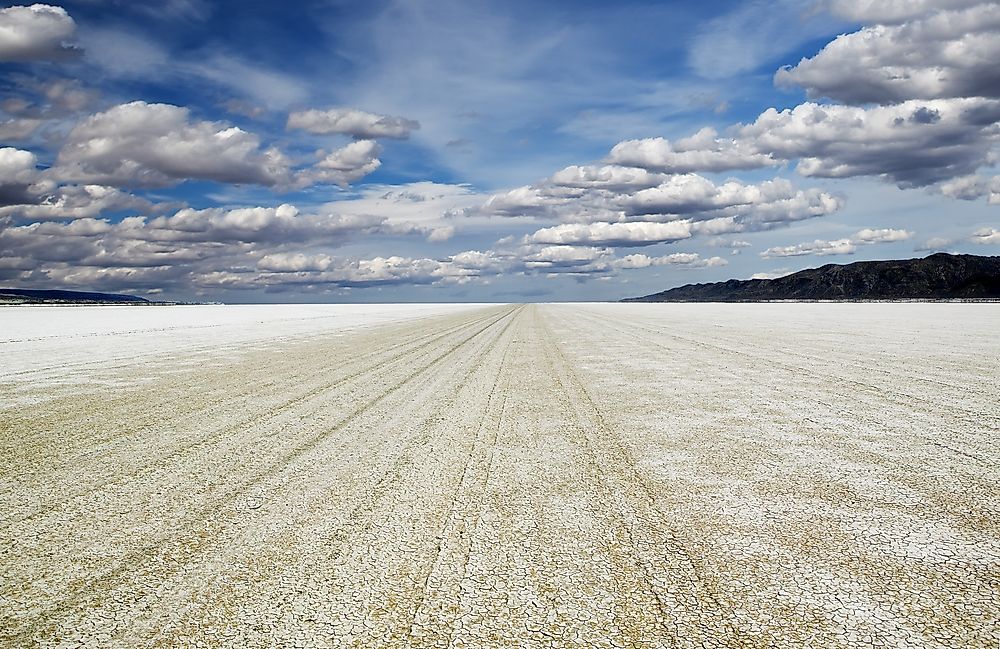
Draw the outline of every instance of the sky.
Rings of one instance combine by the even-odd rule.
[[[1000,255],[1000,3],[977,0],[814,0],[551,2],[452,0],[238,2],[197,0],[80,0],[57,5],[0,3],[0,286],[122,292],[166,300],[245,302],[383,302],[616,300],[691,283],[776,276],[829,263],[920,257],[937,251]]]

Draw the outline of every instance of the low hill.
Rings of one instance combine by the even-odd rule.
[[[723,282],[688,285],[641,297],[621,300],[627,302],[747,302],[781,300],[897,300],[922,299],[1000,299],[1000,257],[938,253],[924,258],[901,260],[856,262],[844,265],[830,264],[818,268],[805,270],[775,279],[730,280]]]
[[[121,294],[59,290],[18,289],[0,288],[0,303],[15,304],[153,304],[149,300],[136,296]]]

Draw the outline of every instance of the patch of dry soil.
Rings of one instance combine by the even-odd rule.
[[[73,366],[60,384],[57,357],[37,384],[27,372],[0,385],[0,646],[119,647],[997,647],[1000,643],[999,308],[956,305],[531,305],[487,307],[342,332],[287,338],[112,367]]]

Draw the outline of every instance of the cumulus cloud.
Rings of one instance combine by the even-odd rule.
[[[553,186],[583,189],[602,189],[617,192],[654,187],[668,180],[670,176],[660,173],[652,173],[646,169],[613,164],[601,166],[581,166],[575,165],[567,167],[553,174],[549,180]]]
[[[737,217],[745,226],[762,225],[801,220],[831,213],[841,208],[842,200],[828,193],[817,189],[798,190],[787,180],[777,179],[754,185],[731,181],[718,185],[697,174],[673,175],[669,181],[653,188],[642,190],[630,196],[621,198],[619,202],[627,215],[666,215],[677,216],[700,215],[704,218]]]
[[[32,136],[44,122],[43,120],[34,118],[11,118],[0,121],[0,141],[7,141],[7,142],[24,140]]]
[[[482,203],[484,196],[475,192],[468,185],[438,183],[424,181],[399,185],[368,184],[340,199],[324,204],[321,209],[344,215],[373,216],[383,219],[382,232],[393,235],[420,236],[433,244],[449,240],[458,232],[475,228],[495,230],[495,226],[485,217],[475,218],[465,216],[463,209]]]
[[[210,180],[225,183],[245,183],[271,186],[291,183],[292,178],[289,159],[276,148],[262,149],[259,136],[219,122],[191,120],[189,109],[166,104],[153,104],[137,101],[120,105],[87,118],[73,128],[60,152],[51,174],[59,180],[121,186],[160,187],[172,185],[188,179]]]
[[[411,132],[421,127],[418,122],[405,118],[371,113],[349,108],[333,108],[328,110],[312,109],[290,113],[287,123],[287,128],[304,130],[310,133],[321,135],[336,134],[346,134],[359,139],[371,139],[382,138],[405,139],[409,137]]]
[[[799,159],[797,170],[804,176],[839,178],[859,176],[877,176],[903,186],[923,186],[968,173],[989,162],[992,148],[997,138],[995,124],[1000,118],[1000,101],[980,98],[909,101],[897,105],[866,108],[843,106],[828,106],[806,103],[785,111],[767,110],[754,123],[739,129],[738,137],[783,159]]]
[[[792,274],[794,271],[787,269],[776,269],[778,270],[767,272],[758,272],[751,275],[750,279],[755,280],[766,280],[775,279]]]
[[[301,252],[295,253],[277,253],[265,255],[257,261],[256,266],[259,270],[274,272],[320,272],[328,270],[333,263],[333,258],[326,254],[316,254],[308,255]]]
[[[771,247],[760,253],[761,257],[766,258],[789,257],[810,255],[825,256],[832,255],[855,254],[856,246],[849,238],[829,241],[820,240],[788,246]]]
[[[953,11],[940,11],[895,25],[873,25],[853,33],[840,36],[826,46],[814,57],[802,59],[796,66],[777,71],[774,79],[779,86],[802,86],[811,97],[828,97],[838,101],[857,104],[901,102],[911,99],[929,99],[963,97],[1000,97],[1000,67],[996,63],[1000,58],[1000,4],[989,3],[952,3],[961,7]],[[900,18],[911,18],[890,3],[879,2],[882,11],[859,12]]]
[[[774,258],[812,255],[821,256],[855,254],[858,245],[896,242],[910,239],[914,233],[898,229],[873,229],[867,228],[859,231],[849,238],[833,240],[820,240],[788,246],[772,247],[759,254],[764,258]]]
[[[675,141],[657,138],[622,141],[613,148],[605,162],[643,169],[651,173],[713,172],[794,164],[802,176],[832,178],[875,177],[903,188],[928,187],[959,199],[996,195],[988,180],[974,179],[980,169],[994,167],[1000,159],[1000,65],[1000,4],[978,0],[827,0],[826,10],[866,25],[827,44],[819,53],[775,74],[777,85],[803,87],[810,97],[827,97],[840,103],[822,104],[811,101],[788,109],[769,108],[750,123],[735,124],[721,134],[709,128]]]
[[[571,167],[558,172],[550,179],[537,185],[521,187],[492,197],[479,209],[480,213],[511,217],[526,217],[584,223],[631,221],[673,221],[687,219],[699,221],[727,218],[740,224],[728,231],[768,228],[779,224],[828,214],[840,208],[843,201],[830,193],[814,189],[798,190],[787,180],[777,179],[753,185],[734,181],[717,184],[698,174],[648,174],[642,170],[614,165],[599,167]]]
[[[969,241],[973,243],[991,245],[1000,244],[1000,229],[992,228],[983,228],[978,230],[977,230],[970,236]]]
[[[47,177],[59,182],[150,188],[171,186],[189,180],[207,180],[221,183],[262,185],[282,189],[300,188],[315,184],[347,185],[369,174],[380,166],[378,143],[372,140],[358,140],[328,154],[322,152],[320,161],[310,168],[297,169],[286,155],[276,147],[265,147],[257,135],[224,123],[192,119],[188,108],[138,101],[116,106],[82,120],[69,133]]]
[[[63,8],[44,4],[34,4],[30,6],[15,6],[0,10],[0,61],[53,60],[71,58],[79,54],[79,50],[69,44],[75,33],[76,26],[74,21]]]
[[[722,237],[714,237],[705,242],[709,245],[715,247],[723,247],[737,249],[751,247],[751,243],[745,240]]]
[[[353,234],[375,231],[382,223],[382,219],[371,216],[350,216],[330,214],[303,214],[293,205],[283,204],[276,207],[256,207],[225,210],[220,208],[200,209],[185,208],[172,215],[146,219],[126,219],[116,226],[123,235],[132,235],[164,241],[225,242],[260,243],[274,245],[297,243],[339,242]]]
[[[437,243],[446,241],[450,239],[455,235],[456,229],[454,226],[441,226],[439,227],[431,228],[426,237],[428,242]]]
[[[9,205],[0,208],[0,217],[8,216],[20,221],[33,220],[74,219],[100,216],[105,213],[126,210],[133,210],[137,212],[149,212],[161,209],[147,200],[122,191],[116,188],[102,185],[70,185],[57,188],[52,192],[37,199],[36,203]]]
[[[924,242],[924,243],[915,248],[916,251],[938,251],[946,249],[953,245],[956,242],[952,239],[944,237],[932,237]]]
[[[729,263],[721,257],[702,258],[698,253],[674,253],[669,255],[657,256],[648,256],[644,254],[633,254],[624,256],[614,261],[613,266],[620,269],[638,269],[656,266],[676,266],[688,268],[700,268],[724,266]]]
[[[398,256],[379,256],[372,258],[338,258],[327,255],[270,255],[261,259],[257,266],[261,273],[253,278],[262,286],[277,287],[323,286],[348,288],[408,284],[464,283],[473,279],[495,274],[500,268],[488,254],[475,251],[468,251],[443,260]],[[209,278],[213,281],[227,280],[232,285],[244,284],[247,278],[223,273]]]
[[[260,272],[298,272],[322,267],[327,251],[363,235],[379,233],[384,221],[380,217],[330,214],[304,214],[291,204],[233,209],[182,209],[170,215],[156,217],[130,216],[115,222],[106,218],[83,217],[64,223],[51,221],[16,225],[9,216],[0,216],[0,256],[32,261],[21,265],[18,277],[112,290],[137,286],[162,288],[204,286],[252,288]]]
[[[963,200],[974,200],[986,196],[989,204],[1000,204],[1000,176],[986,177],[979,175],[968,175],[959,177],[940,184],[936,188],[944,195]]]
[[[11,147],[1,147],[0,152],[0,206],[9,206],[23,204],[33,204],[39,202],[42,193],[51,186],[42,180],[41,175],[37,167],[37,157],[32,152]]]
[[[687,173],[697,171],[709,171],[714,172],[765,167],[774,165],[776,161],[769,153],[756,150],[752,143],[734,139],[720,138],[714,129],[704,128],[694,135],[673,143],[661,137],[623,141],[614,146],[606,160],[610,163],[669,173]]]
[[[381,166],[379,156],[382,148],[373,140],[357,140],[323,157],[306,175],[310,182],[325,182],[345,186],[373,172]]]
[[[798,160],[797,170],[802,176],[836,178],[872,176],[893,182],[902,187],[926,186],[971,173],[995,160],[994,150],[1000,135],[996,126],[1000,118],[1000,100],[973,97],[923,101],[913,100],[890,106],[861,107],[807,103],[785,110],[768,109],[752,123],[734,127],[730,138],[713,138],[712,150],[752,152],[763,155],[776,162]],[[643,166],[643,160],[633,159],[632,164]],[[661,166],[653,163],[650,169],[659,170]],[[760,166],[755,161],[746,167]],[[640,145],[626,142],[632,148]]]
[[[0,140],[9,142],[30,139],[45,125],[60,125],[62,119],[73,115],[91,106],[98,96],[96,91],[86,88],[77,81],[64,79],[41,81],[34,78],[13,76],[15,88],[10,97],[0,102]]]
[[[850,240],[855,243],[888,243],[902,241],[910,239],[914,233],[900,229],[892,229],[888,228],[876,229],[867,228],[858,231]]]
[[[531,243],[576,245],[633,246],[642,246],[665,242],[672,242],[690,238],[692,234],[691,222],[686,221],[675,221],[666,223],[644,222],[618,223],[607,223],[601,222],[586,224],[571,223],[540,229],[525,238],[525,242]]]

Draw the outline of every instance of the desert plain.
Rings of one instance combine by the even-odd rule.
[[[0,309],[0,644],[9,647],[1000,647],[1000,304],[907,304],[629,304],[89,307],[12,307]]]

